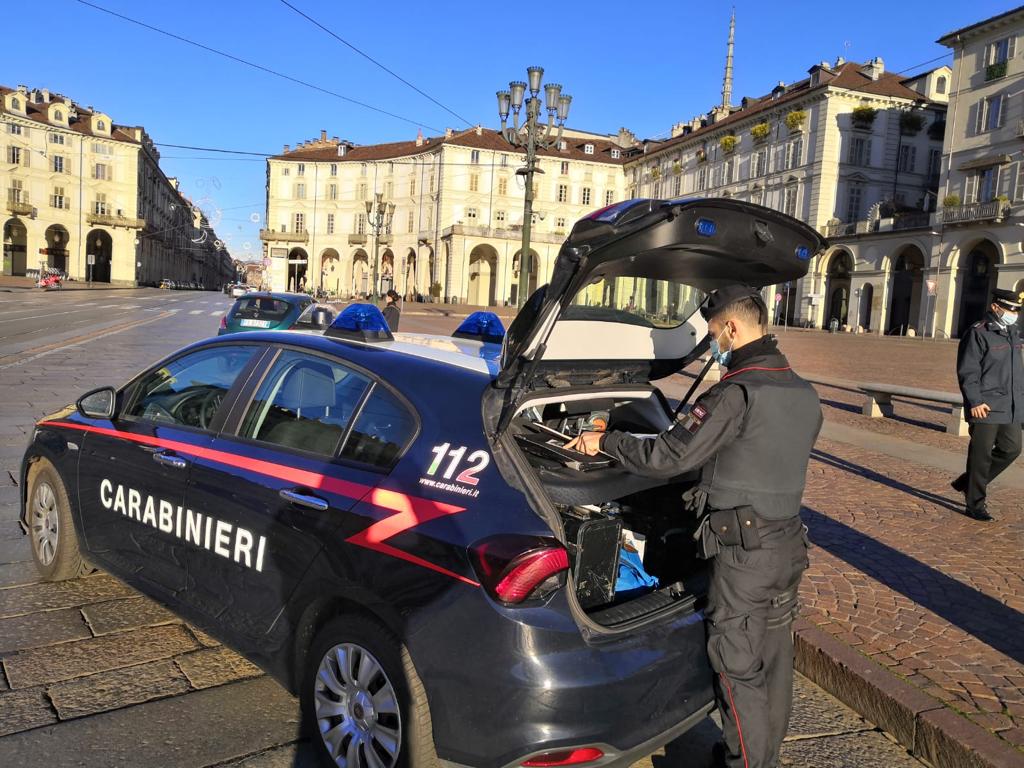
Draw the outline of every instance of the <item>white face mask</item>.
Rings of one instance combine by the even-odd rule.
[[[1004,327],[1008,327],[1012,325],[1016,325],[1018,321],[1018,313],[1004,310],[1000,318],[1000,322]]]

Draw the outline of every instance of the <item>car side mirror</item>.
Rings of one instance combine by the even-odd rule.
[[[77,400],[76,407],[80,414],[89,418],[105,419],[110,420],[114,418],[116,411],[117,393],[113,387],[108,386],[89,391]]]
[[[322,330],[328,328],[334,320],[334,313],[325,307],[319,307],[314,309],[311,315],[311,324],[314,328]]]

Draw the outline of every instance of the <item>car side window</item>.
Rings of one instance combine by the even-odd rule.
[[[229,390],[257,350],[255,346],[224,346],[218,345],[184,355],[143,376],[136,388],[133,402],[123,415],[128,418],[207,429],[212,422]]]
[[[389,467],[396,459],[417,430],[416,420],[405,405],[386,387],[377,384],[361,411],[341,452],[341,457],[381,467]]]
[[[370,382],[368,378],[338,363],[288,349],[279,356],[258,389],[244,421],[241,434],[245,437],[286,447],[305,450],[331,457],[335,455],[347,428]]]

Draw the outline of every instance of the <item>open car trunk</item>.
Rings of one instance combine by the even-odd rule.
[[[543,514],[560,534],[571,558],[570,584],[578,603],[594,623],[616,628],[677,608],[697,609],[706,589],[706,564],[697,558],[692,534],[698,522],[685,512],[681,497],[698,479],[694,476],[652,480],[627,472],[608,457],[589,458],[560,448],[583,430],[621,430],[650,437],[672,426],[672,410],[650,382],[678,372],[707,349],[707,325],[698,310],[711,290],[738,283],[761,288],[795,280],[806,274],[810,259],[824,247],[824,241],[811,227],[776,211],[731,199],[630,200],[596,212],[576,223],[556,258],[550,283],[537,290],[515,318],[504,340],[500,371],[484,399],[484,414],[494,439],[508,435],[532,477],[527,482],[542,496]]]

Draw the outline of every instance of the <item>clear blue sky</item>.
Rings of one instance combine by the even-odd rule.
[[[3,85],[48,88],[109,113],[116,123],[144,126],[156,142],[278,153],[284,145],[319,136],[320,129],[358,143],[413,139],[420,124],[426,135],[466,125],[309,23],[278,0],[181,0],[169,3],[92,0],[95,4],[410,119],[407,123],[244,66],[113,17],[72,0],[19,3],[16,19],[4,37]],[[532,4],[539,12],[527,14],[492,0],[428,2],[328,2],[321,0],[289,1],[472,123],[497,124],[494,92],[512,79],[525,79],[525,66],[537,63],[574,98],[569,124],[584,129],[610,133],[625,125],[642,137],[664,135],[673,123],[701,113],[720,100],[730,4],[721,2],[642,4],[639,18],[622,15],[623,3]],[[882,55],[888,71],[903,71],[949,53],[933,42],[944,33],[1015,7],[1005,0],[877,2],[856,5],[738,0],[733,101],[767,92],[778,81],[795,82],[816,62],[841,56],[860,61]],[[162,147],[164,171],[181,179],[183,190],[203,205],[236,257],[259,256],[258,228],[264,209],[265,162],[258,159],[233,159]],[[949,56],[927,67],[952,61]]]

